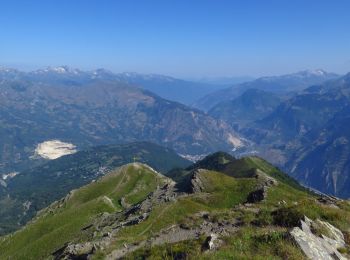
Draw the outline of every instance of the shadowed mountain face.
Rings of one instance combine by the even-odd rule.
[[[258,144],[257,148],[264,157],[282,166],[302,183],[327,193],[347,198],[350,194],[347,188],[350,174],[349,167],[349,133],[350,79],[349,74],[344,77],[315,86],[310,87],[286,101],[282,102],[274,111],[264,118],[246,126],[240,133]]]
[[[304,184],[326,193],[346,198],[350,197],[348,189],[350,174],[349,166],[350,162],[349,155],[349,129],[350,122],[348,117],[350,104],[350,73],[348,75],[316,85],[314,85],[296,93],[290,98],[282,97],[278,94],[255,89],[248,90],[235,99],[221,102],[210,110],[208,114],[225,121],[243,136],[253,142],[250,153],[257,154],[281,167]]]
[[[264,125],[267,129],[274,129],[282,134],[282,139],[284,138],[288,139],[303,135],[311,130],[317,129],[324,125],[328,121],[333,118],[335,114],[349,104],[350,96],[350,83],[347,77],[344,77],[338,80],[329,82],[319,86],[315,86],[308,88],[301,93],[283,103],[272,113],[260,122],[260,125]]]
[[[350,106],[347,106],[339,112],[335,114],[333,118],[326,123],[317,133],[310,133],[308,137],[310,138],[309,145],[304,146],[294,153],[294,157],[289,165],[291,174],[307,185],[324,192],[345,198],[350,198],[350,111]]]
[[[202,98],[195,102],[194,106],[203,110],[208,111],[216,105],[222,102],[235,99],[247,90],[250,89],[256,89],[274,93],[284,96],[290,93],[302,90],[312,85],[319,84],[327,80],[335,79],[340,76],[332,73],[328,73],[322,70],[316,70],[314,71],[304,71],[292,74],[285,75],[272,77],[264,77],[248,82],[232,86],[232,87],[216,91]]]
[[[349,77],[346,76],[334,81],[330,81],[325,84],[308,88],[294,97],[282,103],[268,116],[256,122],[257,128],[267,130],[264,142],[265,141],[272,140],[277,140],[281,143],[287,143],[288,141],[304,137],[308,139],[313,138],[319,134],[321,128],[336,116],[336,114],[349,105],[350,95],[350,84]]]
[[[227,101],[221,102],[210,110],[208,114],[216,118],[219,118],[229,123],[237,129],[241,128],[248,124],[252,123],[265,117],[271,113],[280,103],[281,99],[275,94],[261,90],[255,89],[249,89],[240,96],[235,99]]]
[[[0,146],[1,153],[0,162],[2,171],[11,171],[16,164],[20,169],[22,163],[27,165],[29,157],[33,155],[36,145],[47,140],[56,139],[74,144],[80,149],[96,145],[122,143],[140,140],[150,141],[171,147],[181,154],[190,155],[204,154],[219,149],[229,150],[236,146],[241,146],[241,141],[228,124],[213,118],[199,111],[171,101],[165,100],[147,91],[113,80],[89,79],[83,72],[59,70],[55,71],[29,73],[13,72],[0,80],[0,116],[1,120],[0,131],[1,135]]]

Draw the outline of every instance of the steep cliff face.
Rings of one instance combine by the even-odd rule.
[[[302,182],[307,185],[323,192],[331,194],[345,198],[349,198],[350,194],[347,188],[349,184],[350,173],[349,168],[350,163],[349,159],[350,121],[349,115],[350,111],[350,76],[349,74],[344,77],[326,84],[312,87],[306,90],[305,93],[300,95],[307,99],[304,105],[299,106],[299,111],[295,121],[299,127],[299,133],[293,131],[297,137],[293,137],[297,144],[286,166],[290,173]],[[291,102],[290,107],[296,107],[295,103]],[[311,109],[308,104],[314,104]],[[284,121],[286,117],[280,116]],[[290,129],[298,129],[290,126]],[[300,132],[301,128],[305,132]]]
[[[293,175],[307,185],[324,192],[345,198],[350,198],[350,192],[349,188],[350,182],[350,107],[346,107],[335,115],[320,131],[315,137],[309,145],[302,148],[296,152],[292,162],[289,166]]]

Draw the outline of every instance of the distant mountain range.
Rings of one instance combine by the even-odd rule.
[[[204,83],[217,85],[221,85],[226,86],[224,85],[230,86],[246,82],[252,81],[256,78],[248,76],[247,76],[234,76],[230,77],[206,77],[189,79],[189,81],[199,82]]]
[[[229,125],[202,112],[179,103],[166,100],[148,91],[108,77],[105,71],[83,72],[64,67],[60,67],[26,73],[14,70],[4,69],[0,70],[0,132],[2,137],[0,141],[0,172],[5,173],[25,168],[36,161],[31,159],[38,144],[53,139],[62,141],[75,145],[79,149],[85,149],[91,146],[139,141],[150,141],[173,148],[179,153],[185,155],[199,155],[222,149],[226,151],[243,146],[243,142]]]
[[[256,153],[286,170],[304,184],[341,197],[350,196],[345,187],[349,177],[347,143],[350,137],[341,129],[346,129],[348,118],[346,114],[349,103],[349,75],[342,77],[322,70],[306,71],[275,77],[264,77],[250,82],[242,83],[206,96],[196,104],[208,111],[207,113],[182,104],[164,99],[146,89],[156,89],[160,91],[166,82],[170,83],[169,89],[179,89],[179,93],[188,87],[187,82],[159,75],[142,75],[134,73],[115,74],[102,69],[88,72],[66,67],[57,67],[29,72],[23,72],[7,68],[0,69],[0,132],[2,137],[0,141],[0,174],[11,174],[25,169],[30,165],[39,165],[46,161],[36,154],[38,145],[51,140],[58,140],[80,150],[84,150],[91,146],[123,143],[137,141],[149,141],[169,147],[189,159],[198,159],[207,154],[217,150],[232,151],[238,156],[246,154]],[[316,168],[313,163],[316,157],[321,159]],[[144,88],[134,86],[142,83]]]
[[[256,89],[248,89],[240,96],[232,100],[223,101],[219,103],[208,111],[208,114],[214,117],[219,118],[231,124],[235,129],[239,129],[243,127],[248,124],[265,117],[271,113],[280,103],[283,100],[276,94],[262,90]]]
[[[350,105],[335,114],[335,115],[315,133],[309,134],[305,139],[310,138],[306,144],[301,146],[293,155],[288,167],[291,174],[300,180],[306,185],[311,186],[326,193],[336,195],[345,198],[350,198],[350,110]]]
[[[222,102],[234,99],[249,89],[256,89],[270,92],[284,96],[294,92],[300,91],[312,85],[319,84],[327,80],[334,79],[340,76],[333,73],[329,73],[322,70],[306,70],[308,71],[303,71],[292,74],[282,75],[283,76],[264,77],[251,81],[235,85],[225,89],[219,90],[215,92],[209,94],[199,99],[194,103],[194,107],[207,111],[214,107],[216,105]]]
[[[331,80],[327,79],[324,83],[316,84],[295,93],[290,98],[282,97],[273,91],[269,92],[256,89],[247,90],[240,96],[232,100],[221,102],[210,110],[209,114],[217,118],[224,120],[236,129],[240,134],[254,143],[251,152],[257,153],[272,162],[282,167],[304,184],[324,192],[346,198],[350,196],[349,188],[350,174],[349,128],[350,122],[349,115],[350,99],[350,74]],[[304,73],[301,75],[309,75]]]
[[[133,72],[115,73],[105,69],[99,69],[91,71],[84,71],[66,66],[62,66],[58,67],[50,67],[26,73],[14,69],[4,68],[0,69],[0,78],[14,80],[12,79],[44,82],[50,84],[54,83],[69,84],[85,84],[93,80],[100,80],[117,82],[131,85],[148,90],[158,95],[163,98],[189,105],[191,104],[199,98],[217,90],[224,88],[230,85],[229,83],[211,82],[198,81],[198,82],[179,79],[168,76],[156,74],[142,74]],[[238,82],[243,82],[241,78]]]
[[[197,82],[179,79],[172,77],[162,75],[152,74],[147,75],[143,74],[133,73],[121,73],[119,74],[114,74],[115,80],[116,80],[140,87],[150,91],[158,95],[163,98],[181,103],[186,105],[190,105],[196,101],[200,97],[202,97],[210,93],[226,87],[228,86],[228,84],[212,82],[211,83],[201,82]]]
[[[337,80],[318,86],[309,88],[300,96],[307,100],[298,109],[302,111],[303,116],[295,116],[295,129],[300,131],[300,129],[307,130],[300,138],[299,148],[294,153],[288,165],[288,169],[292,175],[296,177],[304,183],[324,192],[347,198],[350,198],[350,192],[349,188],[350,182],[350,74],[347,75]],[[316,112],[310,114],[311,109]],[[295,107],[294,102],[290,106]]]
[[[304,259],[306,255],[311,258],[344,259],[349,256],[350,219],[349,202],[323,193],[350,199],[350,74],[340,76],[320,70],[303,72],[277,77],[262,78],[208,95],[197,103],[207,112],[177,102],[165,99],[150,91],[161,92],[166,85],[165,95],[178,88],[179,99],[191,87],[197,88],[191,83],[159,75],[143,75],[131,73],[115,74],[102,70],[86,72],[64,66],[29,72],[3,68],[0,72],[0,259],[82,259],[207,258],[211,259],[224,258],[279,258]],[[284,174],[280,169],[287,171],[289,175]],[[276,167],[263,159],[274,163]]]

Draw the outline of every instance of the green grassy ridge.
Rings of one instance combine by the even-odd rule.
[[[291,218],[300,218],[305,215],[313,219],[319,218],[327,221],[345,232],[350,231],[350,205],[346,202],[339,202],[338,209],[322,205],[316,201],[316,197],[312,195],[305,189],[296,184],[294,180],[290,178],[267,162],[257,157],[248,157],[229,161],[220,159],[212,163],[208,160],[209,164],[214,165],[218,162],[223,162],[222,172],[211,170],[196,171],[197,176],[201,181],[204,191],[180,196],[177,200],[155,205],[147,219],[141,223],[121,229],[113,239],[111,245],[93,255],[93,259],[103,259],[114,250],[122,248],[124,243],[135,243],[149,239],[159,232],[176,224],[183,224],[189,226],[199,225],[203,220],[197,213],[205,211],[216,222],[234,218],[242,224],[239,231],[231,236],[219,238],[224,241],[223,246],[216,252],[203,253],[201,249],[204,239],[185,241],[173,244],[140,249],[127,256],[126,259],[134,259],[138,257],[146,257],[158,259],[170,258],[177,254],[185,253],[191,259],[304,259],[301,251],[287,238],[288,228],[280,224],[284,217]],[[97,181],[72,192],[66,201],[59,207],[55,206],[42,211],[34,221],[18,232],[0,239],[0,259],[6,259],[10,256],[14,259],[38,259],[45,258],[68,241],[79,242],[86,241],[90,239],[81,229],[91,223],[101,212],[113,212],[121,210],[120,198],[124,197],[129,204],[134,204],[140,201],[165,180],[146,166],[136,166],[130,164],[112,173],[105,176]],[[270,187],[267,192],[267,199],[253,205],[258,212],[253,211],[241,206],[246,200],[249,193],[255,189],[258,183],[257,178],[249,178],[253,169],[258,169],[279,180],[278,185]],[[183,170],[186,177],[191,176],[193,170]],[[109,197],[113,204],[103,198]]]
[[[157,185],[163,182],[162,178],[145,166],[137,164],[138,166],[131,164],[123,167],[107,175],[99,180],[73,192],[66,202],[60,207],[48,208],[40,213],[38,217],[22,229],[10,235],[1,238],[0,243],[0,259],[41,259],[46,257],[69,241],[79,241],[81,229],[93,221],[96,216],[104,212],[114,212],[122,209],[119,201],[122,196],[127,196],[132,193],[128,198],[130,203],[135,204],[147,196],[147,194],[155,189]],[[104,199],[105,195],[113,201],[113,206]],[[136,193],[134,191],[135,186],[142,184]]]
[[[254,180],[237,180],[218,172],[212,171],[204,171],[200,173],[204,178],[206,182],[206,187],[205,196],[201,196],[204,194],[193,194],[180,198],[175,202],[169,204],[167,209],[163,213],[162,218],[157,221],[156,229],[159,231],[162,226],[165,227],[160,223],[165,222],[169,224],[174,217],[176,221],[181,221],[176,216],[180,218],[184,218],[190,214],[203,210],[209,210],[209,211],[226,208],[231,208],[236,205],[245,201],[250,191],[254,188],[256,181]],[[128,233],[134,235],[134,232],[129,232],[129,230],[136,229],[142,229],[143,225],[147,226],[149,221],[151,223],[153,218],[159,218],[159,212],[156,207],[155,213],[152,213],[150,218],[136,227],[129,227],[124,229],[120,234]],[[159,207],[159,211],[165,210],[161,207]],[[169,212],[168,218],[165,212]],[[156,233],[156,230],[152,231]]]
[[[0,235],[17,229],[35,216],[36,212],[50,205],[53,201],[57,200],[66,195],[69,191],[83,186],[100,177],[105,173],[98,172],[103,166],[108,170],[136,161],[144,163],[159,171],[164,173],[175,167],[185,167],[189,165],[189,161],[181,157],[172,150],[149,142],[135,142],[125,144],[98,146],[74,154],[61,157],[55,160],[49,161],[42,165],[33,167],[23,171],[16,177],[8,181],[8,186],[5,192],[0,194]],[[31,201],[31,205],[25,215],[24,213],[23,202]],[[10,196],[10,201],[8,198],[8,193]]]
[[[47,257],[56,250],[61,247],[67,242],[78,238],[81,229],[92,221],[94,216],[96,216],[102,212],[113,212],[114,208],[113,208],[102,200],[86,203],[85,205],[59,213],[53,216],[48,216],[43,219],[38,220],[31,224],[27,225],[25,229],[19,231],[9,238],[5,238],[4,242],[0,242],[0,258],[23,259],[41,259]]]
[[[224,245],[217,251],[204,254],[201,250],[204,240],[200,239],[153,247],[146,247],[128,255],[125,259],[134,259],[138,257],[171,259],[175,256],[185,255],[189,259],[302,259],[306,259],[303,254],[288,237],[288,229],[280,226],[276,223],[278,216],[274,213],[281,209],[289,213],[288,218],[295,216],[299,219],[305,216],[315,219],[321,219],[327,221],[346,233],[350,230],[350,204],[345,202],[338,202],[339,209],[320,204],[316,201],[317,196],[298,184],[298,182],[264,160],[255,156],[238,159],[224,164],[226,166],[221,168],[226,175],[239,177],[233,179],[242,185],[242,181],[249,180],[252,170],[259,169],[278,180],[278,185],[269,188],[267,199],[254,205],[261,211],[257,214],[247,211],[231,210],[225,205],[221,208],[219,202],[223,200],[218,196],[216,202],[210,203],[215,194],[216,187],[221,187],[221,195],[226,193],[222,183],[211,181],[215,176],[213,172],[201,179],[206,188],[206,192],[211,193],[212,197],[194,197],[190,199],[200,203],[204,202],[207,211],[211,212],[212,217],[222,219],[228,214],[229,218],[238,217],[245,223],[238,233],[230,237],[223,237]],[[191,171],[182,170],[177,176],[181,178],[190,176]],[[188,224],[189,219],[176,220]],[[204,167],[205,165],[198,163],[196,167]],[[212,205],[220,206],[214,210]]]
[[[210,194],[209,197],[202,200],[201,203],[213,208],[228,208],[241,203],[245,202],[246,199],[251,191],[253,191],[257,184],[257,182],[255,179],[243,178],[239,179],[233,178],[222,173],[213,171],[202,171],[196,174],[198,175],[201,181],[204,186],[204,192]],[[197,201],[201,201],[198,198]]]
[[[161,230],[172,225],[182,223],[196,225],[195,213],[203,210],[209,212],[211,218],[217,219],[234,218],[240,219],[244,224],[236,235],[222,238],[225,244],[216,252],[202,253],[202,246],[204,242],[204,238],[159,246],[142,248],[128,255],[126,259],[144,258],[159,259],[168,259],[185,254],[190,259],[305,259],[304,255],[288,237],[288,229],[275,223],[274,211],[285,208],[291,212],[290,218],[294,214],[294,210],[298,210],[297,216],[299,219],[305,215],[314,219],[319,218],[327,221],[344,231],[350,230],[350,205],[341,203],[339,210],[316,203],[316,198],[290,178],[273,166],[258,157],[250,157],[236,160],[236,173],[240,174],[238,178],[232,178],[229,174],[212,171],[200,171],[200,178],[204,186],[204,194],[193,194],[176,202],[165,208],[161,207],[157,208],[147,221],[138,226],[127,228],[121,232],[114,247],[105,252],[97,254],[94,259],[101,259],[113,249],[122,247],[123,243],[130,243],[147,239]],[[261,210],[257,213],[231,208],[246,201],[246,196],[256,185],[256,179],[243,177],[253,169],[260,169],[279,181],[278,185],[269,188],[267,199],[254,205]],[[287,205],[280,204],[283,199]],[[151,226],[150,223],[158,223]]]
[[[219,151],[219,152],[214,153],[207,156],[201,160],[186,168],[186,170],[192,170],[200,168],[204,168],[204,169],[220,171],[225,168],[225,165],[236,160],[234,157],[229,154],[228,153]]]
[[[237,205],[245,202],[249,193],[253,190],[257,183],[256,179],[236,179],[219,172],[206,170],[199,173],[201,179],[205,185],[205,189],[204,193],[195,193],[184,197],[180,197],[177,201],[162,205],[155,206],[147,220],[135,226],[130,226],[123,229],[118,233],[118,236],[113,246],[103,252],[99,252],[93,259],[102,259],[114,249],[121,248],[124,243],[133,243],[147,239],[163,229],[178,223],[188,223],[189,219],[196,213],[204,211],[211,212],[215,212],[230,209]]]
[[[286,184],[294,188],[299,190],[306,191],[306,189],[302,186],[294,179],[281,171],[277,168],[263,159],[259,157],[255,156],[248,156],[238,159],[234,159],[227,162],[221,166],[221,172],[233,177],[238,178],[245,178],[243,177],[249,178],[253,176],[254,170],[258,169],[264,172],[277,180]]]
[[[249,156],[237,159],[224,152],[217,152],[206,157],[200,161],[184,169],[178,168],[167,172],[166,175],[178,183],[178,188],[181,190],[188,191],[190,187],[188,185],[193,173],[195,169],[205,169],[218,171],[235,178],[250,178],[255,175],[255,171],[258,169],[279,181],[298,190],[313,194],[301,185],[294,179],[283,172],[260,157],[254,156]]]
[[[205,208],[209,213],[210,218],[219,221],[227,219],[237,218],[243,221],[243,225],[238,232],[230,236],[222,237],[223,243],[219,250],[205,253],[201,250],[205,240],[206,239],[202,237],[197,240],[184,241],[182,242],[151,247],[147,246],[129,254],[125,259],[136,259],[145,257],[149,259],[172,259],[178,256],[186,256],[186,259],[293,259],[297,260],[306,258],[299,248],[290,240],[288,234],[289,229],[275,222],[281,217],[275,215],[275,211],[284,210],[288,215],[289,221],[293,221],[292,217],[297,217],[298,220],[306,215],[314,220],[318,218],[329,222],[340,229],[345,233],[350,230],[350,204],[347,202],[338,202],[339,209],[317,203],[315,196],[310,196],[310,193],[306,190],[290,184],[289,179],[285,180],[283,176],[279,176],[280,172],[259,158],[252,158],[246,158],[251,165],[256,166],[280,180],[279,184],[269,188],[267,199],[261,202],[254,204],[254,207],[260,210],[258,213],[237,208],[233,210],[228,206],[233,204],[238,205],[240,200],[233,203],[228,203],[222,206],[217,203],[212,203],[209,197],[199,200],[194,196],[188,199],[205,204]],[[249,178],[239,178],[237,179],[226,176],[219,181],[213,181],[217,175],[212,171],[204,171],[205,178],[201,178],[208,193],[215,197],[215,192],[226,192],[221,181],[227,182],[227,178],[232,179],[239,185],[243,185],[242,181],[249,180]],[[188,225],[192,218],[188,216],[181,220],[177,219],[177,223],[182,222]],[[279,204],[282,200],[287,204]],[[272,170],[278,172],[270,174]],[[225,185],[230,188],[230,183]],[[238,195],[233,192],[230,195]],[[245,196],[242,195],[241,202]],[[245,167],[249,164],[244,163]]]
[[[271,164],[265,160],[259,157],[255,156],[249,156],[251,157],[242,158],[247,161],[247,164],[252,166],[263,171],[272,177],[279,181],[284,183],[293,188],[302,191],[307,192],[310,194],[314,194],[311,192],[303,186],[299,184],[299,182]]]

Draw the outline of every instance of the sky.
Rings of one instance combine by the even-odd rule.
[[[142,73],[155,73],[183,77],[257,76],[282,74],[308,69],[316,69],[321,68],[331,72],[344,73],[350,71],[350,1],[345,0],[173,0],[23,0],[0,0],[0,65],[27,70],[63,65],[84,69],[106,68],[115,72],[132,71]]]

